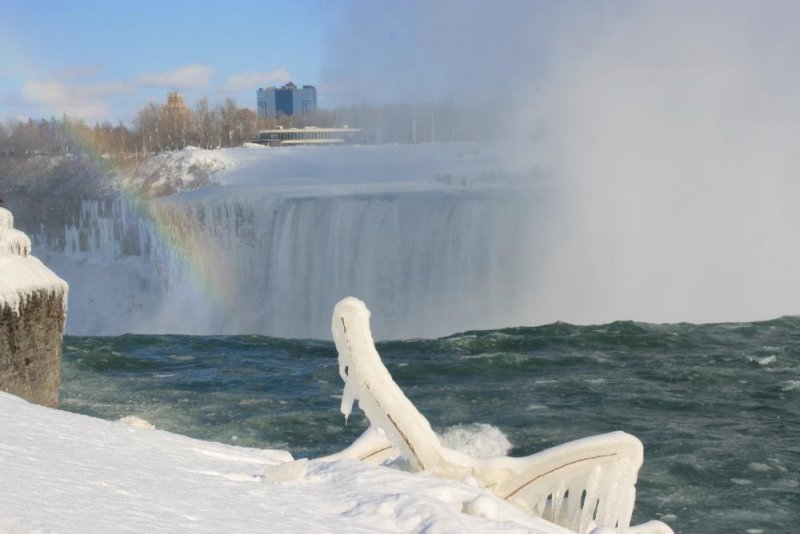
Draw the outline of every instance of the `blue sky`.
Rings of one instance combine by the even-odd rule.
[[[53,0],[0,0],[0,118],[47,117],[65,112],[91,121],[131,121],[136,111],[151,101],[162,103],[168,91],[179,89],[190,104],[205,95],[214,103],[233,96],[241,106],[255,107],[255,92],[258,87],[292,82],[319,85],[321,106],[337,104],[334,94],[325,90],[322,74],[328,44],[351,9],[349,2],[320,0],[200,2],[179,0],[126,2],[89,0],[65,2]]]
[[[191,106],[204,95],[214,104],[233,96],[239,105],[254,108],[256,88],[292,82],[317,86],[320,107],[367,103],[468,100],[508,98],[495,93],[501,85],[523,87],[539,72],[543,36],[552,12],[569,13],[576,1],[484,0],[184,0],[122,2],[111,0],[0,0],[0,118],[47,118],[65,113],[88,121],[132,122],[136,112],[149,102],[164,103],[168,91],[179,90]]]

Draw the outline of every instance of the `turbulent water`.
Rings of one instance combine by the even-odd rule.
[[[635,521],[661,517],[679,532],[790,532],[800,520],[800,318],[788,317],[761,323],[700,325],[657,325],[627,322],[582,327],[559,323],[541,327],[469,332],[439,339],[383,342],[377,347],[393,376],[438,432],[447,434],[450,444],[502,451],[501,430],[513,444],[512,455],[526,455],[568,440],[618,429],[637,435],[645,444],[645,463],[640,473]],[[134,414],[165,430],[238,445],[286,449],[298,457],[313,457],[342,449],[366,427],[364,417],[354,415],[347,426],[337,408],[342,388],[332,342],[249,336],[126,336],[65,338],[62,403],[64,409],[111,419]]]

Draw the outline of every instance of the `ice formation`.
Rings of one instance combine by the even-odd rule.
[[[4,208],[0,208],[0,256],[16,255],[24,257],[29,255],[31,247],[31,241],[25,233],[13,228],[13,216],[11,212]]]
[[[5,307],[10,307],[13,313],[18,314],[20,307],[34,292],[43,291],[64,297],[68,287],[66,283],[59,278],[36,258],[30,255],[31,247],[31,241],[25,233],[14,228],[14,221],[12,213],[7,209],[0,207],[0,311]],[[66,298],[61,301],[66,305]]]
[[[575,440],[524,458],[501,457],[480,459],[443,447],[427,420],[405,396],[382,363],[375,347],[369,325],[370,312],[362,301],[349,297],[336,304],[332,320],[332,330],[338,353],[340,374],[345,383],[341,409],[346,418],[350,415],[353,403],[357,401],[371,423],[370,427],[353,445],[328,459],[353,458],[378,463],[399,455],[413,472],[423,472],[440,477],[470,481],[524,511],[581,534],[617,532],[664,534],[673,532],[665,523],[654,521],[629,528],[634,503],[637,474],[643,460],[643,447],[638,439],[621,431]],[[465,504],[464,511],[484,516],[492,514],[492,506],[483,499]]]

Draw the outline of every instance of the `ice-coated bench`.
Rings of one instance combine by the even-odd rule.
[[[335,306],[332,321],[332,331],[338,353],[340,374],[345,383],[341,411],[347,418],[351,412],[353,403],[357,401],[371,423],[370,428],[348,448],[326,459],[352,458],[378,464],[400,455],[411,471],[447,478],[476,482],[496,496],[525,511],[577,533],[605,534],[612,533],[648,534],[672,534],[670,527],[659,521],[651,521],[633,527],[629,527],[635,499],[637,474],[643,460],[643,446],[637,438],[624,432],[616,432],[575,440],[523,458],[504,457],[478,459],[442,446],[427,420],[416,408],[393,380],[376,350],[369,325],[370,312],[362,301],[348,296]],[[480,503],[468,504],[464,508],[467,513],[480,513]]]

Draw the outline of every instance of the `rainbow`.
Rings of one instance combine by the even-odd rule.
[[[174,210],[166,208],[163,202],[145,196],[130,175],[132,169],[119,164],[102,152],[95,142],[91,130],[85,127],[73,126],[64,129],[69,142],[85,157],[85,161],[94,171],[108,179],[118,199],[132,207],[140,218],[154,230],[153,234],[157,240],[156,246],[162,247],[178,261],[183,272],[188,273],[189,279],[197,296],[213,300],[215,306],[221,309],[222,313],[231,313],[234,309],[232,294],[233,265],[220,258],[211,243],[204,242],[199,233],[188,231],[180,225],[176,224]],[[52,110],[62,115],[62,110]]]
[[[78,145],[99,174],[108,177],[119,201],[124,202],[133,207],[140,219],[151,226],[157,242],[156,246],[167,251],[189,277],[193,287],[192,293],[212,300],[217,308],[221,308],[224,313],[232,313],[234,309],[233,290],[233,265],[227,261],[220,261],[218,250],[204,239],[200,232],[194,232],[177,222],[174,209],[170,209],[163,201],[145,196],[142,191],[130,177],[131,170],[115,164],[113,159],[104,156],[94,144],[91,136],[84,130],[75,127],[70,139]]]
[[[86,156],[86,160],[99,174],[108,178],[120,201],[129,203],[144,221],[152,226],[156,238],[181,264],[199,295],[210,299],[226,313],[234,309],[232,299],[232,264],[211,256],[217,253],[209,243],[203,243],[198,234],[180,230],[180,225],[176,225],[168,210],[161,207],[152,199],[145,196],[129,177],[129,170],[118,164],[111,158],[106,157],[95,143],[90,130],[80,127],[66,128],[67,138]],[[4,53],[0,54],[0,70],[6,74],[11,82],[22,86],[30,81],[41,77],[34,66],[42,64],[19,47],[13,28],[8,28],[10,21],[0,25],[0,48]],[[34,96],[42,110],[48,110],[41,115],[64,116],[68,110],[55,104],[44,95]]]

